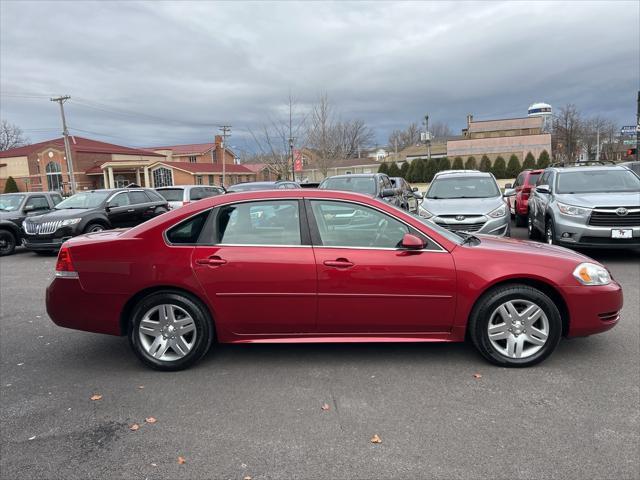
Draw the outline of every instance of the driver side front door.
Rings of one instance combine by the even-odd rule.
[[[410,251],[398,248],[405,232],[422,235],[406,224],[377,209],[357,203],[329,200],[308,200],[307,209],[313,239],[318,281],[318,332],[328,334],[381,334],[450,332],[452,326],[455,308],[455,268],[450,253],[429,240],[424,250]]]

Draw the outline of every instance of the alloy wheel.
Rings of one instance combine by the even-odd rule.
[[[0,232],[0,255],[7,255],[12,253],[15,248],[15,240],[12,234],[4,232]]]
[[[101,225],[98,224],[96,225],[89,226],[91,227],[87,229],[87,233],[93,233],[103,231],[106,229]]]
[[[547,244],[552,245],[554,244],[554,237],[553,224],[549,221],[547,224],[545,234],[545,239]]]
[[[162,304],[153,307],[146,312],[139,324],[138,335],[141,345],[148,355],[157,360],[170,362],[183,358],[191,351],[196,343],[197,334],[195,322],[186,310],[175,304]]]
[[[547,341],[550,332],[549,321],[545,313],[541,307],[531,301],[522,299],[505,301],[494,310],[487,325],[487,332],[489,340],[493,348],[505,357],[519,359],[531,357],[543,348]]]

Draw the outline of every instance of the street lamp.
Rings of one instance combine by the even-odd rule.
[[[292,180],[295,181],[295,167],[293,150],[294,146],[294,139],[293,137],[289,137],[289,144],[290,152],[291,164]]]

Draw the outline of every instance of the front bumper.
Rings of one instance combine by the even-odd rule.
[[[38,251],[59,250],[63,243],[72,237],[71,236],[61,237],[43,237],[32,235],[26,235],[23,239],[23,245],[26,249],[34,251]]]
[[[560,245],[568,247],[609,248],[640,248],[640,226],[622,226],[618,227],[612,226],[603,227],[587,225],[585,218],[574,218],[563,215],[558,215],[554,221],[556,241]],[[618,239],[612,238],[612,231],[617,229],[632,230],[632,238],[628,239]]]
[[[565,287],[564,291],[569,313],[569,328],[568,337],[583,336],[604,332],[612,328],[618,323],[623,305],[623,294],[621,286],[613,280],[609,285],[601,286],[579,286]]]
[[[466,231],[472,233],[488,234],[498,236],[510,236],[510,215],[508,214],[499,218],[492,218],[486,215],[472,216],[468,216],[462,220],[457,220],[449,216],[445,217],[435,216],[430,219],[439,225],[451,231]]]

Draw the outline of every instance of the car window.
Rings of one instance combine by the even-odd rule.
[[[50,195],[50,197],[52,201],[54,206],[61,202],[62,200],[62,199],[61,195],[57,194],[52,194],[54,195]]]
[[[25,204],[25,208],[27,207],[31,207],[35,210],[49,209],[49,204],[45,196],[33,196],[28,198]]]
[[[456,176],[446,177],[437,177],[431,184],[427,193],[427,198],[432,199],[478,198],[490,198],[500,196],[500,191],[494,178],[490,176]]]
[[[389,177],[384,176],[382,177],[383,181],[383,184],[384,188],[393,188],[393,187],[390,181]]]
[[[129,197],[126,192],[123,192],[119,193],[115,196],[109,201],[109,206],[112,207],[119,207],[126,206],[130,205],[130,201]]]
[[[515,188],[522,185],[524,183],[524,179],[525,173],[520,173],[517,178],[513,186],[513,188]]]
[[[25,196],[17,194],[2,194],[0,197],[0,211],[13,211],[18,209]]]
[[[250,202],[227,205],[220,208],[216,217],[216,244],[257,245],[301,245],[301,239],[299,215],[299,206],[297,200],[275,200],[271,201]]]
[[[384,248],[399,248],[404,234],[409,233],[409,227],[388,215],[377,210],[359,204],[334,201],[312,200],[311,204],[322,246],[343,247]]]
[[[95,208],[102,204],[105,200],[113,192],[109,191],[89,191],[78,193],[64,200],[54,207],[59,210],[64,209],[84,209]]]
[[[562,194],[595,193],[632,192],[640,192],[640,180],[635,174],[630,171],[625,169],[613,170],[606,170],[601,170],[564,171],[558,175],[557,192]]]
[[[150,201],[143,191],[130,191],[128,193],[131,205],[132,204],[138,204],[147,203]]]
[[[355,176],[351,177],[348,176],[344,177],[331,177],[323,181],[319,188],[333,190],[349,191],[371,195],[375,195],[376,191],[376,181],[375,177],[359,177]]]
[[[157,190],[158,194],[162,196],[166,201],[183,201],[183,194],[184,190],[181,188],[165,188]]]
[[[204,189],[200,187],[196,187],[191,189],[190,188],[189,196],[189,200],[194,201],[201,200],[199,199],[205,198],[204,191]]]
[[[206,211],[201,213],[182,222],[168,230],[166,236],[168,241],[173,244],[196,244],[211,210]]]
[[[536,186],[543,185],[547,185],[548,178],[549,176],[549,172],[544,172],[538,179],[536,183],[535,184]]]
[[[530,185],[535,185],[537,181],[541,174],[539,173],[533,173],[529,175],[527,183]]]

